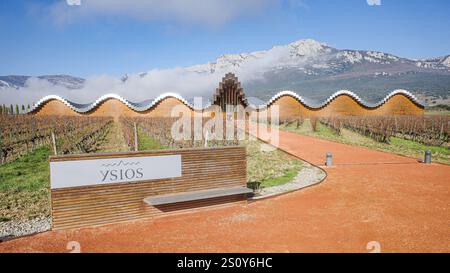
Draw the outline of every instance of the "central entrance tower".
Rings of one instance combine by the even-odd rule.
[[[229,105],[236,107],[237,105],[241,105],[247,108],[248,103],[245,97],[244,91],[237,77],[232,73],[227,73],[222,79],[222,81],[219,86],[216,90],[215,94],[213,96],[213,105],[218,105],[224,113],[228,110],[225,108]]]

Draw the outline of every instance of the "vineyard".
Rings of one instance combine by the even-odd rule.
[[[322,118],[318,121],[328,126],[338,133],[340,132],[341,128],[352,130],[369,137],[377,141],[389,143],[391,137],[394,136],[428,145],[449,147],[450,137],[450,117],[446,116],[414,117],[410,116],[387,116],[383,117],[342,117]]]
[[[201,127],[195,129],[194,119],[190,119],[190,124],[180,124],[180,128],[189,127],[192,129],[185,131],[188,132],[183,135],[181,131],[179,132],[182,137],[181,141],[172,137],[172,126],[177,125],[178,118],[139,118],[121,117],[120,121],[122,125],[124,136],[127,143],[131,150],[135,150],[135,130],[140,129],[150,138],[158,141],[161,145],[172,149],[202,147],[214,147],[239,145],[238,136],[237,138],[238,130],[236,129],[236,123],[229,122],[233,128],[230,132],[231,127],[227,129],[226,120],[223,120],[222,126],[224,133],[231,132],[233,140],[219,140],[213,139],[213,136],[208,134],[201,129]],[[203,125],[210,121],[212,118],[203,118],[201,122]],[[195,138],[195,133],[199,134],[197,138]],[[212,125],[213,131],[215,127]]]
[[[45,145],[53,147],[53,154],[86,153],[96,152],[98,143],[105,139],[113,122],[113,118],[101,117],[71,117],[57,116],[41,117],[22,115],[0,115],[0,163],[12,162],[19,157]],[[314,132],[318,123],[325,125],[338,135],[345,129],[353,131],[382,143],[390,143],[392,136],[428,145],[450,148],[450,116],[401,116],[353,117],[338,117],[314,118],[308,119]],[[194,125],[194,119],[186,121],[181,121],[176,118],[141,118],[121,117],[119,121],[124,139],[130,150],[137,150],[137,131],[160,143],[162,147],[176,149],[180,148],[228,146],[239,144],[236,120],[227,124],[225,117],[221,125],[225,135],[228,131],[232,138],[231,140],[221,139],[216,141],[214,134],[217,124],[211,124],[211,118],[203,118],[201,121],[203,125],[210,123],[211,131],[204,130],[200,127]],[[280,125],[287,125],[299,128],[306,119],[300,118],[281,120]],[[172,127],[175,125],[181,128],[191,127],[178,139],[172,138]]]
[[[0,115],[0,163],[12,162],[19,157],[45,145],[53,147],[53,154],[86,153],[96,152],[99,141],[104,141],[114,120],[106,117],[71,117],[57,116],[41,117],[22,115]],[[314,118],[308,119],[314,132],[318,123],[325,125],[338,135],[345,129],[353,131],[382,143],[390,143],[392,136],[424,144],[450,148],[450,116],[391,116],[369,117],[353,117],[338,117]],[[211,124],[211,118],[203,118],[201,121],[203,125],[210,123],[211,131],[202,130],[202,127],[195,127],[193,119],[187,121],[181,121],[176,118],[141,118],[121,117],[119,121],[123,137],[130,150],[137,150],[137,133],[139,132],[160,143],[162,147],[174,149],[183,148],[228,146],[239,145],[236,121],[227,124],[225,117],[221,125],[225,135],[230,132],[231,140],[221,139],[216,141],[214,134],[217,124]],[[299,128],[306,119],[300,118],[281,120],[280,125],[287,125]],[[172,138],[172,128],[175,124],[180,128],[190,127],[179,140]]]
[[[425,116],[421,117],[415,116],[376,116],[360,117],[352,116],[350,117],[329,117],[313,118],[309,119],[313,131],[316,131],[318,121],[325,125],[335,133],[339,135],[344,128],[358,133],[371,138],[379,142],[388,143],[393,136],[413,141],[427,145],[447,147],[450,147],[450,116]],[[279,125],[286,126],[292,126],[299,128],[306,119],[301,118],[295,119],[281,120]]]
[[[95,151],[95,147],[99,140],[104,139],[113,120],[112,118],[90,117],[65,117],[59,116],[41,117],[37,117],[22,115],[0,115],[0,163],[4,163],[12,161],[40,147],[47,145],[53,146],[54,153],[59,154],[66,154],[74,152],[78,152],[87,153]]]
[[[42,146],[51,146],[54,154],[87,153],[96,152],[99,142],[104,141],[113,122],[113,118],[101,117],[80,117],[54,116],[42,117],[22,115],[0,115],[0,160],[1,164],[13,161],[21,156],[29,153]],[[187,125],[192,127],[183,135],[181,140],[172,139],[172,126],[177,122],[178,118],[136,118],[122,117],[119,121],[122,135],[130,150],[137,150],[137,131],[142,132],[150,138],[160,143],[162,147],[173,148],[214,147],[238,145],[236,123],[230,122],[232,129],[227,127],[225,118],[222,124],[224,132],[231,132],[233,140],[216,140],[214,136],[205,132],[201,129],[196,131],[193,118],[189,124],[183,124],[180,128]],[[202,124],[208,123],[212,119],[202,118]],[[217,124],[211,124],[212,132]],[[193,138],[197,132],[197,141]]]

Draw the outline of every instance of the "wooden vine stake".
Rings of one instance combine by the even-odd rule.
[[[134,141],[135,151],[138,151],[138,141],[137,130],[137,126],[135,121],[134,123]]]
[[[56,141],[54,132],[52,130],[51,136],[52,134],[52,141],[54,153],[54,155],[57,155]]]

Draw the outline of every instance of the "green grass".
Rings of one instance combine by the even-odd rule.
[[[293,163],[293,165],[291,169],[284,170],[282,176],[274,177],[261,181],[260,187],[263,188],[271,187],[276,186],[282,185],[290,182],[295,178],[300,170],[301,165],[299,161],[295,160],[291,163]]]
[[[306,135],[319,137],[338,141],[340,137],[336,132],[331,129],[323,124],[317,121],[316,130],[315,132],[313,131],[311,123],[309,119],[307,119],[297,128],[296,124],[283,125],[282,124],[280,128],[284,130]]]
[[[296,131],[297,132],[301,133],[306,134],[312,131],[312,129],[311,124],[309,120],[304,120],[306,121],[300,124],[299,123],[299,127],[297,127],[297,123],[290,124],[289,126],[285,127]]]
[[[331,139],[338,139],[339,137],[339,135],[337,133],[327,126],[317,121],[316,132],[311,132],[314,134],[324,138]]]
[[[0,166],[0,191],[10,190],[21,191],[25,190],[32,191],[47,187],[49,187],[49,167],[48,158],[50,154],[50,149],[46,147],[42,147],[35,150],[27,155],[23,156],[12,162]]]
[[[254,188],[258,185],[261,188],[281,185],[290,182],[297,174],[303,165],[302,161],[278,149],[264,149],[270,147],[275,148],[260,141],[254,140],[246,140],[241,142],[241,144],[246,146],[247,152],[247,179],[249,187]],[[266,147],[262,147],[261,145],[267,145]]]
[[[140,129],[138,129],[138,150],[142,151],[147,150],[155,150],[164,149],[165,147],[157,140],[149,137],[145,132]]]
[[[394,145],[402,147],[413,150],[422,151],[431,150],[432,154],[450,156],[450,149],[446,148],[447,147],[433,146],[427,145],[413,141],[397,137],[391,137],[390,139],[391,145]]]
[[[50,215],[49,186],[49,168],[48,157],[50,154],[50,149],[47,147],[42,147],[26,155],[21,157],[14,161],[0,166],[0,221],[8,221],[13,219],[18,220],[23,220]]]

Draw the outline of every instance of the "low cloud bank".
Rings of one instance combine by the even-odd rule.
[[[123,83],[121,79],[106,75],[89,77],[85,82],[82,88],[78,89],[70,89],[64,86],[59,85],[55,85],[46,80],[32,77],[26,82],[25,87],[0,89],[0,104],[31,104],[48,95],[58,95],[74,102],[79,103],[89,103],[101,96],[110,93],[118,94],[131,101],[138,102],[149,99],[155,98],[161,94],[167,92],[172,92],[177,93],[186,98],[190,98],[196,96],[210,96],[219,83],[221,76],[214,74],[201,74],[192,72],[188,72],[182,69],[173,69],[169,70],[155,70],[149,71],[146,76],[132,75]]]

